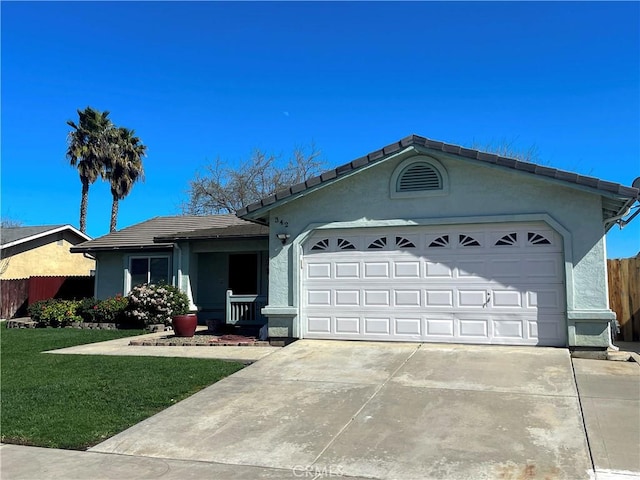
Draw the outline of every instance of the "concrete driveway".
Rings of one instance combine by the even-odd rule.
[[[383,343],[301,340],[281,350],[89,450],[95,452],[186,461],[213,462],[219,465],[270,468],[282,472],[281,478],[334,478],[340,476],[388,479],[475,479],[590,478],[591,465],[569,354],[566,349]]]

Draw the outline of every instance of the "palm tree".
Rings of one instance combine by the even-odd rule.
[[[104,177],[109,180],[112,194],[112,204],[110,224],[110,233],[116,230],[119,201],[125,198],[130,192],[136,182],[144,178],[142,159],[146,154],[147,147],[141,143],[140,137],[135,136],[135,131],[122,127],[114,128],[111,140],[111,153],[105,165]]]
[[[77,124],[70,120],[66,122],[73,129],[68,135],[68,148],[65,156],[70,160],[70,165],[77,168],[82,185],[82,192],[80,210],[80,231],[85,233],[88,201],[89,186],[93,183],[103,174],[105,159],[108,154],[109,139],[113,125],[110,119],[108,111],[101,112],[90,107],[86,107],[84,111],[78,110],[79,120]]]

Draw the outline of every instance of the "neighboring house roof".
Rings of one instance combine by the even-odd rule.
[[[638,199],[640,192],[638,181],[634,182],[634,188],[596,178],[518,160],[429,139],[415,135],[412,135],[376,151],[283,190],[241,209],[237,212],[237,216],[262,223],[268,223],[266,212],[277,206],[286,203],[317,189],[332,183],[364,168],[380,162],[393,155],[413,147],[419,153],[435,153],[439,152],[456,156],[464,160],[501,167],[537,176],[543,179],[556,181],[571,187],[587,190],[603,196],[603,218],[609,218],[621,214]]]
[[[72,247],[71,252],[89,252],[115,250],[150,249],[164,249],[171,248],[173,244],[173,238],[178,234],[184,236],[197,230],[216,229],[225,229],[232,226],[253,225],[249,222],[238,218],[232,214],[200,216],[191,215],[156,217],[95,239]],[[159,242],[153,241],[158,236]]]
[[[64,225],[30,226],[22,227],[12,227],[2,228],[0,232],[0,248],[4,249],[25,243],[43,237],[61,232],[68,231],[76,235],[79,239],[78,243],[90,240],[92,238],[70,225],[66,224]]]

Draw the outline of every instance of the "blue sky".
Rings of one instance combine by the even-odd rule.
[[[178,214],[193,173],[218,156],[235,165],[255,148],[286,155],[293,147],[314,141],[331,167],[341,164],[414,133],[437,140],[469,146],[509,143],[517,150],[535,149],[541,163],[629,185],[640,173],[640,3],[446,2],[373,3],[61,2],[5,2],[1,3],[2,41],[2,215],[30,225],[68,223],[77,226],[81,184],[65,158],[67,119],[77,119],[76,109],[88,106],[110,111],[114,123],[134,129],[148,147],[146,177],[120,205],[119,229],[158,215]],[[87,233],[96,237],[108,232],[111,197],[106,183],[91,186]],[[621,231],[613,230],[608,236],[609,257],[629,257],[640,251],[640,218]]]

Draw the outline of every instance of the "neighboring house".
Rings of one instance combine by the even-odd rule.
[[[2,228],[0,232],[0,279],[12,279],[27,278],[31,276],[72,276],[77,275],[88,276],[95,267],[95,260],[78,253],[70,253],[70,247],[91,240],[91,238],[70,225],[48,225],[44,226],[12,227]]]
[[[640,180],[630,187],[447,144],[414,135],[246,207],[233,216],[157,218],[75,247],[74,251],[92,252],[98,259],[98,295],[103,297],[128,290],[135,281],[153,280],[154,259],[167,278],[190,294],[203,319],[218,318],[234,323],[267,321],[270,337],[605,347],[610,343],[610,322],[616,319],[608,304],[605,234],[615,223],[620,223],[638,198]],[[121,242],[128,230],[131,238]]]

